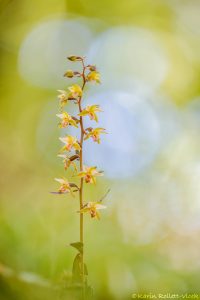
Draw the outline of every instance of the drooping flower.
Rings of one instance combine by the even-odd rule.
[[[96,114],[96,112],[102,112],[102,110],[101,110],[99,105],[90,105],[92,106],[88,106],[84,109],[82,111],[80,114],[77,115],[82,116],[87,116],[87,114],[90,118],[90,120],[96,120],[94,121],[98,122],[98,118]]]
[[[68,97],[68,92],[64,90],[59,90],[57,91],[61,94],[58,95],[58,99],[59,97],[61,107],[63,107],[66,103],[67,105]]]
[[[71,86],[67,89],[70,91],[70,92],[68,96],[69,99],[76,99],[82,96],[82,91],[81,87],[77,84],[75,84]]]
[[[65,144],[63,148],[62,147],[61,152],[66,151],[70,151],[74,148],[76,150],[80,151],[81,148],[78,142],[76,137],[69,135],[65,136],[67,137],[61,137],[59,138],[61,142],[63,142]]]
[[[72,195],[72,190],[70,184],[67,179],[63,178],[55,178],[55,182],[56,181],[60,183],[60,188],[59,186],[58,193],[64,194],[62,193],[71,193]]]
[[[88,213],[86,212],[90,213],[91,218],[97,218],[98,220],[100,219],[100,215],[98,211],[99,210],[104,209],[107,207],[103,205],[102,206],[101,202],[88,202],[88,204],[87,202],[79,212],[82,213]]]
[[[78,128],[78,127],[75,120],[73,119],[71,115],[70,115],[66,112],[62,112],[64,113],[58,114],[55,115],[61,119],[61,122],[59,124],[60,128],[64,128],[68,126],[69,125],[71,125]]]
[[[88,73],[87,78],[86,76],[87,81],[94,81],[98,83],[100,83],[100,76],[99,72],[95,71],[92,71]]]
[[[96,182],[96,177],[99,176],[103,176],[103,172],[101,171],[97,171],[97,167],[92,167],[84,166],[83,169],[84,170],[80,172],[76,175],[82,178],[84,178],[85,182],[88,183],[95,184]]]
[[[78,159],[78,155],[75,155],[71,157],[67,156],[69,155],[63,154],[58,154],[58,158],[59,157],[63,158],[64,168],[66,170],[72,165],[77,173],[77,167],[74,161],[77,157]]]
[[[106,134],[105,129],[103,128],[96,128],[94,129],[89,129],[89,131],[86,135],[84,139],[85,140],[89,139],[90,137],[94,140],[93,141],[98,143],[99,145],[100,141],[100,134]]]

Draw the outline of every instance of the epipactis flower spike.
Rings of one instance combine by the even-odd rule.
[[[80,151],[81,149],[81,148],[78,142],[76,137],[70,135],[66,135],[68,136],[62,137],[59,138],[61,142],[63,142],[65,144],[63,148],[62,147],[61,152],[66,151],[71,151],[73,149]]]
[[[99,176],[103,176],[103,172],[101,171],[97,171],[97,167],[95,166],[91,167],[85,166],[83,166],[83,171],[79,172],[76,176],[81,177],[79,178],[84,178],[85,182],[87,183],[96,184],[96,177]]]
[[[85,140],[89,139],[90,137],[94,140],[93,141],[98,143],[99,145],[100,141],[100,134],[107,134],[107,133],[104,128],[94,128],[96,129],[92,129],[88,132],[90,133],[87,133],[84,139]]]
[[[76,122],[72,117],[72,116],[67,113],[68,112],[64,112],[60,114],[57,114],[55,115],[61,119],[61,123],[60,121],[59,126],[60,128],[64,128],[68,126],[69,125],[73,126],[77,128],[78,128],[78,126]]]
[[[101,110],[99,105],[90,105],[92,106],[87,106],[86,108],[82,110],[82,112],[77,115],[82,116],[89,116],[90,120],[96,120],[94,121],[98,122],[98,118],[96,112],[102,112],[102,110]]]
[[[88,202],[88,204],[87,202],[79,212],[80,213],[89,213],[91,217],[91,218],[95,218],[99,220],[100,219],[100,215],[98,211],[99,210],[105,209],[107,207],[98,202]]]

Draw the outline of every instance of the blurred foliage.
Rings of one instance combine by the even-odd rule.
[[[0,149],[1,165],[0,186],[1,190],[0,209],[0,262],[15,272],[30,272],[48,280],[54,286],[59,286],[58,291],[34,282],[28,282],[26,276],[20,279],[16,276],[7,276],[0,267],[0,299],[54,299],[65,296],[65,289],[60,288],[70,275],[75,251],[69,244],[77,241],[78,224],[76,200],[65,197],[54,196],[49,193],[54,187],[53,178],[58,174],[62,174],[62,167],[56,156],[59,146],[57,139],[59,132],[55,115],[57,108],[56,91],[36,86],[19,75],[18,57],[21,45],[31,30],[43,21],[55,18],[86,18],[92,28],[98,19],[98,26],[94,28],[95,35],[113,26],[128,25],[145,28],[155,33],[165,50],[170,61],[169,70],[165,79],[159,88],[159,92],[167,94],[179,112],[189,110],[187,105],[199,96],[200,63],[199,54],[199,35],[184,24],[178,24],[177,7],[194,4],[200,9],[199,2],[192,0],[184,1],[144,0],[56,1],[1,0],[0,5],[0,57],[1,65],[0,74],[1,114],[0,125],[1,140]],[[191,293],[200,292],[199,285],[200,268],[199,261],[199,224],[197,220],[199,215],[199,192],[197,187],[199,183],[199,127],[194,129],[190,122],[184,129],[184,134],[180,136],[156,158],[155,162],[136,178],[122,179],[104,179],[97,186],[97,190],[85,190],[86,198],[97,200],[111,185],[111,193],[107,201],[108,210],[102,217],[101,222],[94,222],[86,217],[85,233],[86,249],[86,259],[89,272],[89,282],[94,288],[95,299],[130,299],[130,295],[135,292],[186,292]],[[185,221],[193,225],[184,227]],[[37,52],[32,61],[37,61]],[[48,56],[49,44],[46,49]]]

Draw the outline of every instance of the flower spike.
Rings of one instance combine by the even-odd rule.
[[[59,119],[59,128],[77,127],[78,131],[78,137],[68,134],[58,138],[64,144],[57,156],[61,158],[64,165],[64,169],[67,173],[71,167],[73,172],[68,174],[80,183],[72,182],[64,177],[54,179],[59,183],[58,189],[52,194],[71,194],[74,198],[74,193],[78,191],[78,195],[80,231],[79,235],[80,237],[79,241],[69,244],[74,248],[79,251],[74,260],[72,272],[72,283],[80,284],[82,289],[82,296],[85,300],[85,293],[87,286],[87,280],[86,276],[88,275],[84,254],[85,253],[84,236],[84,219],[83,214],[88,213],[92,219],[100,219],[100,215],[99,211],[106,208],[102,203],[109,191],[102,197],[94,201],[85,202],[84,197],[84,191],[83,191],[85,184],[96,184],[97,177],[103,176],[103,171],[99,171],[96,166],[84,166],[84,154],[87,150],[84,146],[85,140],[90,138],[95,142],[99,144],[101,134],[105,134],[107,133],[105,129],[101,127],[94,128],[89,126],[85,128],[84,124],[86,116],[92,121],[98,122],[98,113],[102,111],[98,104],[88,105],[83,108],[83,92],[88,83],[92,82],[96,83],[100,83],[100,75],[95,65],[86,64],[85,57],[73,55],[67,57],[69,61],[79,63],[81,67],[81,71],[75,71],[70,69],[65,72],[63,76],[66,78],[79,78],[82,80],[81,85],[75,83],[71,85],[65,90],[58,90],[59,94],[60,111],[56,115]],[[72,101],[76,107],[77,114],[73,116],[66,112],[64,108],[68,101]]]

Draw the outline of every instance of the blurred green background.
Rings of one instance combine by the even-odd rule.
[[[107,208],[99,222],[85,216],[85,228],[86,260],[89,272],[89,283],[94,287],[95,299],[131,299],[132,293],[200,293],[199,283],[200,269],[200,184],[200,144],[199,139],[200,121],[200,4],[199,0],[147,0],[55,1],[0,0],[0,43],[1,141],[0,146],[1,168],[0,182],[1,188],[0,211],[0,299],[60,299],[60,291],[54,290],[49,283],[64,287],[65,280],[70,276],[75,250],[67,245],[78,240],[78,225],[77,201],[67,196],[56,196],[49,193],[58,187],[53,178],[63,175],[62,164],[56,156],[60,146],[56,115],[58,109],[57,90],[66,88],[71,82],[63,78],[64,70],[74,67],[65,59],[69,54],[86,55],[89,63],[96,63],[102,75],[102,84],[98,87],[93,85],[86,92],[87,101],[101,104],[105,113],[99,116],[101,125],[105,126],[109,133],[99,147],[89,143],[85,159],[88,164],[97,162],[98,167],[105,170],[105,177],[99,180],[96,187],[85,187],[85,200],[98,200],[108,188],[112,190],[105,201]]]

